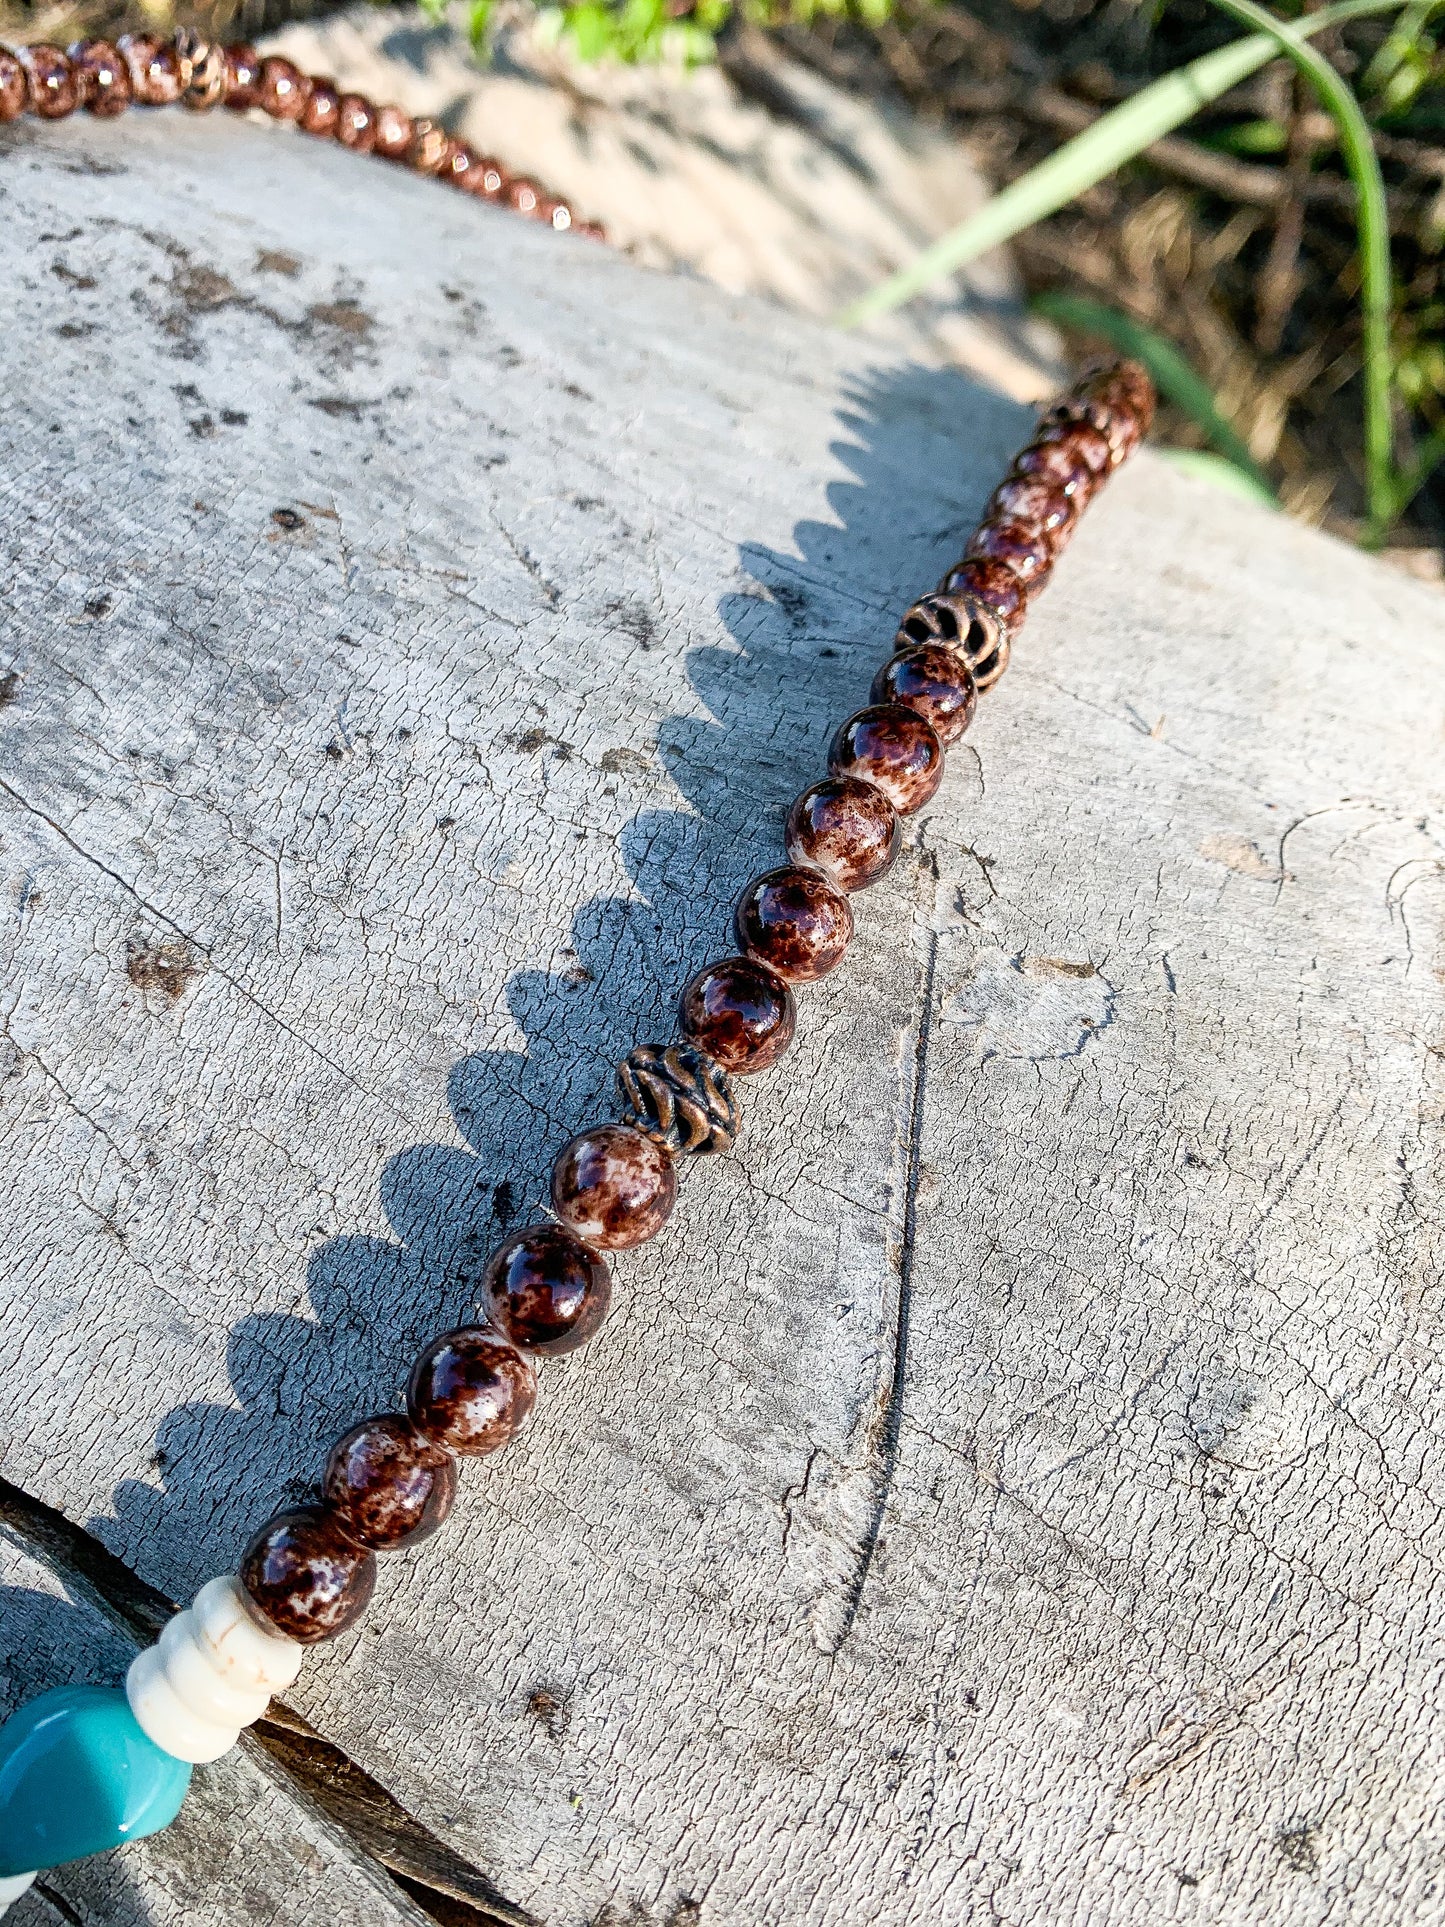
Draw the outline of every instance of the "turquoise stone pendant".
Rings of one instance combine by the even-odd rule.
[[[177,1815],[190,1782],[192,1767],[162,1751],[137,1724],[122,1688],[79,1685],[53,1689],[20,1708],[0,1730],[0,1877],[59,1865],[159,1831]]]

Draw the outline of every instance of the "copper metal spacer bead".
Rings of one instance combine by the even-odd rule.
[[[683,1044],[665,1046],[653,1044],[636,1047],[618,1069],[616,1080],[619,1097],[639,1130],[671,1151],[695,1154],[708,1154],[730,1150],[740,1127],[741,1113],[731,1078],[721,1065],[696,1047]]]
[[[223,100],[227,86],[227,70],[224,49],[204,39],[192,29],[182,28],[175,33],[173,44],[180,72],[182,106],[193,112],[209,111]]]
[[[940,643],[960,653],[967,663],[980,692],[993,686],[1003,674],[1011,655],[1010,629],[984,601],[965,592],[952,594],[936,592],[923,597],[905,613],[894,641],[894,652],[925,643]]]

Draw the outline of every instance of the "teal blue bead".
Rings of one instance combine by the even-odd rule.
[[[193,1768],[158,1748],[137,1723],[122,1688],[81,1685],[53,1689],[20,1708],[0,1729],[0,1876],[57,1866],[160,1831],[175,1817],[185,1797]]]

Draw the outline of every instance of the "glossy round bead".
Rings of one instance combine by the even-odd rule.
[[[527,217],[533,217],[538,213],[544,197],[538,184],[525,177],[515,177],[509,180],[503,194],[504,203],[514,211]]]
[[[116,44],[127,68],[133,99],[137,105],[160,106],[173,104],[180,98],[181,74],[179,61],[172,45],[149,34],[123,35]]]
[[[974,596],[935,593],[922,598],[906,612],[895,638],[895,651],[926,643],[941,643],[964,657],[979,693],[994,685],[1007,667],[1011,649],[1010,631],[990,606]]]
[[[677,1180],[675,1164],[666,1150],[632,1125],[609,1122],[577,1135],[561,1150],[554,1164],[551,1181],[551,1203],[559,1218],[589,1244],[606,1250],[629,1248],[656,1236],[669,1216],[676,1200]]]
[[[818,870],[788,865],[758,876],[747,886],[739,902],[735,918],[738,941],[743,952],[770,967],[791,983],[815,981],[830,972],[841,960],[853,935],[853,915],[846,897]]]
[[[321,1490],[340,1530],[351,1541],[374,1550],[390,1550],[425,1539],[437,1529],[451,1511],[456,1489],[456,1466],[450,1454],[417,1431],[407,1418],[392,1413],[363,1421],[338,1439],[327,1460]]]
[[[562,1355],[582,1345],[594,1335],[606,1317],[611,1301],[611,1279],[605,1260],[563,1226],[539,1222],[507,1239],[490,1258],[484,1278],[484,1308],[517,1347],[546,1356]]]
[[[37,43],[18,50],[28,76],[30,104],[36,116],[46,119],[62,118],[75,111],[80,101],[80,87],[77,75],[69,59],[59,47],[43,43]]]
[[[459,188],[467,189],[469,177],[479,165],[480,157],[464,142],[452,140],[440,178]]]
[[[1010,471],[1011,477],[1036,480],[1064,492],[1076,504],[1076,512],[1081,513],[1091,499],[1098,482],[1097,471],[1068,439],[1031,441],[1015,458]]]
[[[407,155],[407,163],[413,170],[428,176],[435,176],[441,173],[448,160],[452,143],[445,129],[431,119],[419,118],[413,122],[413,132]]]
[[[729,957],[707,966],[686,985],[680,1000],[680,1020],[684,1035],[733,1074],[754,1074],[770,1068],[784,1054],[794,1037],[797,1009],[787,982],[767,966],[748,957]]]
[[[29,99],[28,79],[24,65],[9,48],[0,47],[0,123],[12,121],[20,117],[25,112]]]
[[[416,1428],[440,1447],[463,1456],[480,1456],[501,1449],[516,1435],[532,1412],[536,1393],[535,1369],[503,1332],[490,1326],[467,1326],[451,1331],[434,1340],[419,1356],[411,1373],[407,1396],[407,1411]]]
[[[108,41],[94,40],[75,43],[67,50],[77,79],[81,103],[92,115],[102,119],[117,116],[129,106],[132,98],[129,72],[116,46]]]
[[[1130,405],[1117,396],[1111,398],[1075,391],[1063,397],[1046,412],[1041,423],[1042,427],[1087,427],[1102,436],[1108,448],[1110,468],[1118,468],[1142,438],[1138,419]]]
[[[308,94],[297,122],[302,131],[317,138],[330,138],[338,133],[340,118],[340,95],[335,85],[327,78],[312,78]]]
[[[269,117],[282,122],[297,122],[304,111],[309,90],[309,81],[290,60],[273,56],[263,60],[256,92],[258,105]]]
[[[261,1615],[281,1632],[305,1645],[338,1635],[359,1619],[371,1598],[376,1576],[375,1556],[347,1542],[328,1510],[312,1504],[285,1510],[264,1524],[248,1545],[238,1574],[249,1598]]]
[[[940,738],[930,723],[912,708],[891,702],[867,707],[846,720],[835,736],[830,750],[829,769],[834,776],[852,775],[878,786],[901,815],[912,814],[936,793],[944,772],[944,753]]]
[[[262,64],[261,57],[253,47],[246,43],[235,43],[224,48],[225,77],[224,104],[235,111],[244,111],[256,106]]]
[[[372,151],[384,158],[395,161],[405,161],[410,149],[413,133],[413,120],[398,107],[388,104],[377,108]]]
[[[500,201],[505,192],[509,178],[499,162],[488,156],[476,156],[459,183],[470,193],[480,199],[492,202]]]
[[[1019,522],[1048,536],[1056,554],[1068,539],[1078,518],[1079,506],[1067,491],[1041,478],[1011,475],[996,488],[986,507],[985,520]]]
[[[884,875],[896,858],[902,837],[898,812],[880,788],[855,776],[827,778],[801,794],[791,806],[786,827],[786,848],[794,862],[815,865],[841,890],[853,891],[866,887]]]
[[[1049,538],[1041,532],[1021,522],[988,520],[980,524],[969,542],[965,560],[986,559],[1002,562],[1014,572],[1024,586],[1026,595],[1031,596],[1045,584],[1053,565],[1053,545]]]
[[[940,586],[940,593],[952,595],[968,594],[991,608],[1010,632],[1022,621],[1027,607],[1027,595],[1019,576],[1004,563],[981,558],[972,558],[960,562],[946,575]]]
[[[1045,419],[1040,425],[1030,446],[1037,448],[1053,444],[1063,447],[1074,460],[1082,463],[1092,477],[1096,487],[1109,477],[1112,465],[1109,441],[1103,434],[1086,422],[1052,421]]]
[[[922,644],[899,651],[875,676],[871,693],[877,705],[899,704],[913,710],[930,724],[945,747],[963,735],[972,720],[977,698],[976,686],[964,658],[956,651],[940,644]]]

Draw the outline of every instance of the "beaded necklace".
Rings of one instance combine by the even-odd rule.
[[[576,1350],[599,1330],[611,1302],[607,1253],[637,1246],[660,1232],[676,1203],[679,1159],[730,1150],[742,1123],[737,1082],[776,1064],[795,1036],[797,987],[821,979],[841,961],[854,933],[849,894],[879,881],[898,856],[902,818],[919,810],[940,787],[947,749],[967,731],[979,696],[1003,676],[1017,630],[1094,494],[1148,432],[1155,400],[1147,374],[1127,361],[1094,369],[1049,409],[989,501],[961,561],[905,614],[864,706],[832,737],[827,776],[795,799],[785,822],[786,863],[749,882],[735,910],[736,953],[704,967],[681,992],[678,1041],[635,1047],[616,1073],[621,1118],[580,1131],[557,1155],[549,1185],[553,1216],[507,1238],[488,1259],[478,1321],[435,1338],[412,1366],[402,1411],[362,1419],[331,1448],[315,1502],[277,1512],[249,1540],[235,1574],[213,1578],[132,1663],[123,1686],[69,1685],[38,1696],[0,1728],[0,1913],[45,1869],[157,1832],[178,1814],[195,1765],[220,1759],[298,1673],[306,1647],[339,1635],[365,1613],[376,1580],[376,1555],[423,1541],[447,1519],[457,1488],[457,1459],[495,1453],[519,1432],[536,1401],[536,1360]],[[252,110],[412,169],[559,230],[606,238],[562,201],[422,119],[372,101],[243,44],[217,47],[185,29],[168,41],[147,35],[0,51],[0,119],[117,115],[133,104]]]

